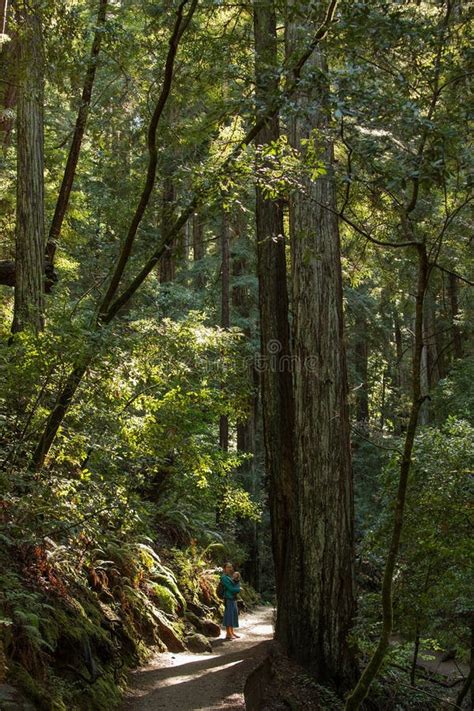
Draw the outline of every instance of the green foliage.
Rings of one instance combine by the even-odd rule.
[[[401,551],[395,580],[394,601],[396,628],[408,639],[413,640],[415,635],[430,636],[446,648],[468,644],[472,606],[472,586],[474,582],[468,573],[473,554],[469,508],[472,497],[472,472],[474,468],[474,430],[468,422],[450,418],[439,428],[431,427],[424,430],[417,437],[402,538]],[[376,567],[384,555],[390,524],[391,505],[396,484],[397,458],[385,467],[382,477],[379,504],[379,514],[363,544],[363,551]],[[363,620],[372,619],[377,627],[379,595],[367,594],[363,599],[361,614]]]

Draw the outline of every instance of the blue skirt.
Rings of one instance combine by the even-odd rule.
[[[225,608],[223,620],[223,626],[228,627],[239,628],[238,614],[238,610],[237,601],[234,599],[229,599],[225,598]]]

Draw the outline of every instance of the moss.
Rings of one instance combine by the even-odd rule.
[[[64,687],[62,680],[57,678],[51,673],[43,680],[35,679],[21,664],[12,663],[11,667],[10,676],[11,681],[33,702],[40,711],[71,711],[71,707],[65,704],[63,697]]]
[[[186,602],[184,597],[175,579],[170,575],[163,573],[157,573],[152,576],[153,582],[157,583],[162,586],[167,587],[184,610],[186,607]]]
[[[122,700],[122,692],[118,687],[113,673],[112,672],[98,678],[89,688],[83,690],[78,700],[79,708],[85,711],[101,711],[118,708]]]
[[[157,583],[150,583],[150,590],[152,594],[152,598],[160,609],[169,614],[174,614],[178,606],[178,602],[176,598],[169,588]]]

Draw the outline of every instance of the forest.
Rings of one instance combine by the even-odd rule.
[[[473,5],[457,0],[0,0],[0,711],[302,710],[381,711],[472,709],[474,702],[473,510],[474,442],[474,286],[472,107]],[[219,589],[230,561],[241,576],[228,600]],[[226,620],[229,600],[243,619],[239,636]]]

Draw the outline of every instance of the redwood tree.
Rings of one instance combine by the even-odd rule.
[[[17,332],[26,328],[39,331],[44,327],[44,276],[45,223],[44,210],[44,138],[43,115],[44,89],[44,61],[41,23],[38,3],[22,3],[17,8],[19,26],[17,75],[18,81],[17,112],[17,172],[16,237],[16,262],[14,312],[12,331]]]
[[[290,202],[290,228],[292,263],[293,346],[295,358],[295,457],[298,485],[302,575],[299,608],[295,613],[293,623],[297,628],[294,657],[314,670],[319,679],[335,683],[339,689],[347,688],[355,676],[355,663],[348,641],[355,608],[353,557],[353,500],[346,362],[343,334],[342,280],[335,183],[333,172],[333,147],[329,133],[329,93],[326,62],[323,52],[318,48],[307,63],[302,73],[290,122],[290,142],[308,162],[319,161],[325,173],[316,177],[311,170],[302,169],[298,190],[293,193]],[[293,55],[305,37],[310,5],[291,3],[287,37],[288,54]]]

